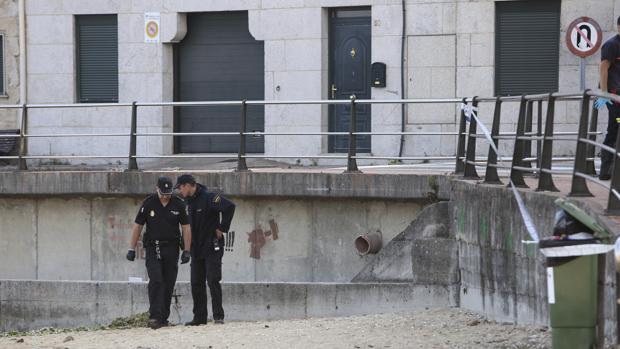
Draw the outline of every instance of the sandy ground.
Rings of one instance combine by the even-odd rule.
[[[194,327],[176,326],[154,330],[144,328],[121,330],[109,330],[4,338],[0,338],[0,348],[127,348],[131,349],[188,348],[212,349],[229,348],[268,348],[272,349],[313,348],[349,348],[353,349],[384,348],[550,348],[550,334],[546,328],[537,326],[524,327],[487,321],[480,316],[458,309],[439,309],[402,314],[391,314],[333,318],[315,318],[311,319],[250,322],[229,322],[224,325],[209,324],[205,326]]]

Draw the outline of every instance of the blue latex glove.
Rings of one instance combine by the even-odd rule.
[[[611,105],[613,104],[610,99],[601,97],[600,97],[595,101],[594,106],[596,109],[600,109],[604,107],[607,104]]]

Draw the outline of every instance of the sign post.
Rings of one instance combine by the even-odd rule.
[[[586,89],[585,82],[586,75],[585,73],[586,67],[585,58],[595,53],[601,46],[603,38],[601,29],[598,23],[591,18],[587,17],[579,17],[570,24],[566,33],[566,44],[569,50],[575,55],[581,58],[580,61],[580,88],[582,91]]]

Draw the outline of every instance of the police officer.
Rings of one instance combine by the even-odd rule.
[[[620,17],[617,18],[617,31],[618,33],[604,43],[601,49],[600,78],[600,89],[604,92],[608,92],[616,95],[620,94]],[[618,131],[618,123],[620,123],[620,103],[614,102],[606,98],[598,98],[594,104],[597,109],[602,109],[606,104],[609,111],[607,133],[603,143],[610,147],[615,148]],[[611,177],[611,169],[615,155],[605,150],[601,150],[601,165],[599,177],[600,180],[609,180]]]
[[[191,233],[185,205],[182,199],[172,196],[173,186],[171,179],[167,177],[160,177],[157,182],[156,193],[149,195],[142,204],[136,217],[132,231],[129,249],[127,255],[129,261],[135,261],[135,248],[143,227],[146,223],[146,231],[143,237],[143,241],[146,252],[146,267],[149,278],[148,293],[150,306],[148,324],[153,330],[168,325],[168,319],[170,312],[171,300],[178,271],[179,249],[180,242],[179,225],[182,227],[184,244],[185,249],[181,257],[181,264],[188,263],[190,259]]]
[[[219,324],[224,324],[224,311],[222,305],[222,291],[220,282],[222,278],[222,260],[224,249],[224,233],[228,232],[235,210],[235,204],[217,193],[208,192],[205,186],[197,183],[192,175],[184,174],[177,178],[176,187],[180,193],[187,201],[192,234],[191,253],[192,258],[191,269],[191,285],[194,304],[193,310],[194,318],[185,325],[195,326],[207,323],[208,312],[207,307],[206,280],[212,297],[212,308],[214,323]]]

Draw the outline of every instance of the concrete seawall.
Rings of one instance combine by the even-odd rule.
[[[428,308],[457,307],[458,286],[426,286],[401,283],[223,283],[224,305],[227,319],[252,321],[276,319],[341,316],[399,312]],[[0,331],[15,330],[24,330],[49,326],[60,327],[103,325],[118,317],[140,313],[148,311],[147,283],[105,282],[75,282],[21,281],[2,280],[0,284]],[[181,323],[192,319],[192,304],[190,286],[187,282],[181,282],[176,285],[175,291]],[[174,322],[180,321],[177,312],[173,307],[170,320]]]
[[[263,316],[290,317],[348,315],[332,311],[338,309],[366,309],[370,313],[424,306],[459,306],[482,313],[495,320],[526,324],[549,324],[544,259],[535,246],[521,243],[528,238],[512,192],[504,186],[484,185],[447,176],[422,175],[297,173],[201,173],[198,180],[232,197],[239,204],[234,224],[235,242],[225,254],[224,267],[225,294],[229,291],[231,314],[247,312]],[[141,197],[150,191],[159,173],[85,173],[0,173],[0,279],[74,279],[74,283],[36,283],[32,281],[9,281],[14,290],[41,287],[63,290],[66,285],[82,290],[90,301],[80,303],[88,309],[90,302],[107,287],[124,289],[113,292],[127,292],[143,286],[123,283],[81,282],[76,280],[127,280],[128,276],[145,276],[143,263],[128,263],[123,258],[131,223]],[[523,190],[522,196],[542,236],[551,235],[555,210],[554,199],[561,195]],[[605,282],[605,333],[609,340],[616,335],[615,272],[612,260],[608,257]],[[22,292],[0,293],[6,308],[0,309],[0,318],[40,312],[36,294],[24,298],[14,297]],[[356,235],[381,230],[384,248],[378,255],[359,256],[352,247]],[[287,301],[279,312],[261,308],[270,302],[252,301],[255,308],[234,308],[253,293]],[[139,301],[109,306],[126,312],[96,315],[106,319],[146,309],[146,291]],[[600,208],[583,201],[576,202],[616,233],[620,232],[617,225],[601,216]],[[260,258],[250,258],[251,236],[260,230],[267,238],[260,249]],[[62,299],[52,297],[47,309],[45,326],[64,316],[53,303]],[[188,280],[189,267],[181,267],[179,281]],[[31,326],[11,320],[2,320],[3,326]],[[315,308],[314,298],[326,296],[328,300]],[[88,318],[78,314],[87,323],[101,323],[98,317]],[[179,288],[187,298],[187,285],[181,281]],[[363,297],[379,297],[368,304]],[[368,284],[349,284],[351,280],[372,283]],[[449,202],[432,205],[437,199]]]

